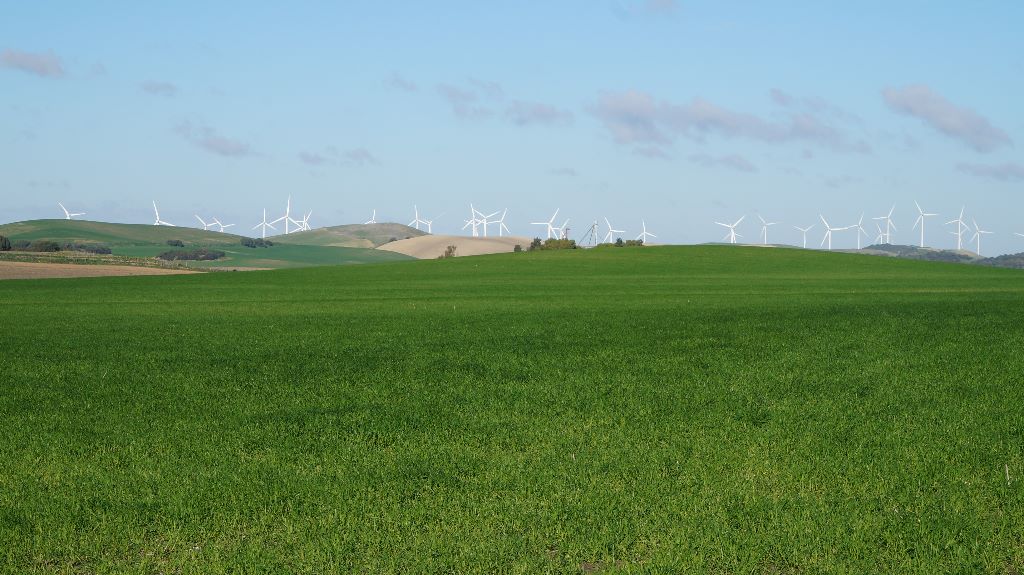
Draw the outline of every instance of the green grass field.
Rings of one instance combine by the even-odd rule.
[[[1021,573],[1024,558],[1024,272],[809,251],[708,246],[551,252],[236,274],[0,282],[4,350],[0,365],[0,563],[8,573],[542,572],[845,573]]]

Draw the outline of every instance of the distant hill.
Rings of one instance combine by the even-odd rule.
[[[300,234],[269,237],[275,245],[268,248],[249,248],[241,245],[242,235],[207,231],[189,227],[173,227],[138,224],[127,224],[58,219],[54,220],[36,220],[0,225],[0,233],[14,241],[50,240],[59,243],[100,244],[110,247],[113,255],[140,258],[152,258],[165,251],[175,249],[167,244],[167,240],[181,240],[185,249],[210,248],[225,252],[225,258],[209,261],[188,261],[187,266],[193,268],[281,268],[395,261],[412,258],[401,254],[378,251],[362,247],[345,247],[284,241]]]
[[[1024,252],[1020,253],[1014,254],[1008,254],[990,258],[986,258],[976,262],[979,265],[1024,269]]]
[[[113,247],[117,246],[165,244],[169,240],[180,240],[186,243],[213,246],[239,243],[242,236],[229,233],[206,231],[189,227],[177,227],[99,222],[83,220],[46,219],[26,221],[0,225],[0,234],[15,240],[50,240],[58,242],[77,242],[100,243]]]
[[[320,228],[308,231],[275,236],[271,239],[276,243],[344,247],[375,248],[392,241],[414,238],[427,235],[427,233],[405,225],[394,223],[377,223],[373,224],[354,224],[342,225]]]
[[[973,252],[966,250],[948,250],[926,247],[922,248],[917,246],[886,244],[876,244],[857,250],[835,250],[859,253],[930,261],[940,261],[958,263],[974,263],[983,259]]]

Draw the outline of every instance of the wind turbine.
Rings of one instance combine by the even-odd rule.
[[[203,231],[207,230],[215,224],[214,222],[206,223],[197,213],[195,216],[197,220],[199,220],[203,226]]]
[[[508,209],[506,207],[502,213],[501,218],[492,222],[499,225],[499,237],[503,237],[503,233],[511,233],[509,229],[504,222],[507,214]]]
[[[407,224],[409,226],[415,227],[415,229],[420,230],[419,225],[422,224],[426,225],[427,223],[426,221],[421,219],[418,212],[418,206],[414,205],[414,211],[415,215],[414,220]]]
[[[869,237],[867,233],[862,226],[864,215],[863,211],[856,225],[848,226],[847,229],[856,229],[857,243],[857,250],[861,249],[861,237],[862,233],[865,237]]]
[[[895,208],[894,204],[887,215],[871,218],[874,220],[885,220],[884,243],[891,243],[891,231],[896,229],[895,225],[892,222],[891,217]]]
[[[546,226],[547,234],[547,238],[550,239],[554,237],[554,232],[556,229],[553,225],[553,223],[558,214],[559,209],[556,209],[555,213],[552,216],[549,221],[545,222],[532,222],[531,225],[541,225]]]
[[[78,216],[87,215],[84,213],[71,213],[64,207],[62,203],[58,202],[58,204],[64,212],[67,220],[73,219],[73,217]]]
[[[491,214],[485,215],[481,212],[478,211],[477,214],[479,218],[478,223],[480,225],[482,225],[483,231],[483,237],[487,237],[487,228],[488,224],[496,223],[495,221],[491,221],[488,219],[495,216],[500,212],[496,211]]]
[[[635,239],[639,240],[642,242],[646,243],[646,239],[648,236],[653,238],[657,238],[657,236],[653,234],[646,231],[645,221],[642,218],[642,232]]]
[[[226,228],[234,226],[236,224],[224,224],[218,221],[217,222],[218,227],[219,225],[219,230],[222,234],[224,232]]]
[[[442,214],[430,220],[421,220],[427,227],[427,232],[428,234],[432,234],[432,226],[433,220],[444,215],[443,212]]]
[[[370,220],[364,222],[364,225],[369,224],[376,224],[376,212],[374,208]]]
[[[312,230],[308,223],[309,217],[311,216],[312,210],[310,211],[306,213],[303,219],[293,222],[299,227],[299,231],[307,231]]]
[[[819,215],[826,229],[826,232],[820,245],[825,245],[827,239],[828,246],[827,250],[831,251],[831,245],[832,233],[835,231],[842,231],[850,228],[848,227],[842,227],[832,228],[823,215]]]
[[[777,225],[778,222],[766,222],[760,214],[757,215],[762,224],[763,245],[767,245],[767,230],[769,226],[773,225]]]
[[[269,224],[274,224],[279,222],[284,221],[285,225],[285,235],[288,235],[290,232],[289,224],[294,221],[290,216],[290,196],[289,194],[286,206],[286,211],[284,215],[273,221]]]
[[[262,228],[262,238],[265,239],[266,235],[266,229],[268,228],[276,230],[271,224],[267,222],[266,217],[266,210],[264,207],[263,212],[263,220],[251,229]]]
[[[160,218],[156,203],[153,200],[153,204],[155,215],[155,221],[153,225],[160,226],[164,226],[177,227],[173,224],[162,221]]]
[[[976,221],[972,217],[972,222],[974,226],[975,230],[975,235],[971,238],[972,240],[977,239],[976,250],[977,255],[981,256],[980,244],[981,240],[981,235],[986,234],[991,234],[994,232],[983,230],[979,228]]]
[[[807,232],[814,227],[815,223],[805,228],[794,226],[795,229],[802,232],[803,239],[803,243],[802,247],[806,249]]]
[[[625,233],[625,230],[617,230],[612,227],[607,217],[605,217],[606,224],[608,229],[604,238],[603,243],[610,243],[614,242],[614,234],[619,233]]]
[[[957,223],[957,231],[951,233],[957,237],[957,250],[962,250],[962,245],[963,233],[965,230],[970,231],[970,227],[962,220],[964,214],[965,206],[963,206],[959,216],[955,219],[945,223],[944,225],[946,225]]]
[[[558,239],[568,239],[568,236],[570,228],[568,226],[570,219],[566,219],[560,227],[555,228],[558,232]]]
[[[732,225],[720,222],[713,222],[719,225],[730,229],[725,239],[729,239],[727,240],[731,243],[735,245],[737,237],[742,237],[742,235],[736,233],[735,228],[742,222],[746,215],[744,215],[734,223]]]
[[[875,223],[878,234],[874,241],[876,244],[880,244],[885,243],[884,240],[886,232],[882,228],[880,224],[876,221]],[[871,218],[874,219],[876,218]]]
[[[919,204],[915,201],[915,205],[919,212],[919,216],[915,222],[913,229],[917,228],[918,224],[920,224],[920,247],[923,248],[925,247],[924,242],[924,232],[925,218],[938,215],[934,213],[924,213]]]

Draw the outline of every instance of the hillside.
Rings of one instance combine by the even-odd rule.
[[[531,243],[530,238],[517,236],[493,237],[478,237],[439,235],[429,235],[392,242],[378,247],[377,251],[387,251],[399,253],[421,259],[429,259],[438,257],[444,254],[448,246],[452,245],[456,247],[456,256],[480,255],[513,252],[516,245],[520,245],[525,251]]]
[[[51,240],[60,243],[95,243],[110,247],[113,255],[137,258],[152,258],[163,252],[174,249],[210,248],[225,252],[227,257],[212,261],[187,261],[180,265],[191,268],[267,268],[271,269],[328,265],[398,261],[412,258],[407,256],[365,248],[278,242],[279,237],[270,238],[275,245],[268,248],[250,248],[243,246],[239,235],[201,230],[194,228],[96,222],[80,220],[35,220],[1,225],[0,233],[15,241]],[[167,240],[181,240],[184,248],[173,248],[167,244]],[[279,236],[282,240],[292,236]]]
[[[345,247],[375,248],[391,241],[419,237],[427,234],[410,226],[394,223],[377,223],[375,224],[353,224],[325,227],[303,232],[297,232],[286,235],[278,235],[273,237],[274,243]]]

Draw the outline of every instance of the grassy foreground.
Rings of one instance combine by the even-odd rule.
[[[550,252],[375,265],[190,276],[0,282],[4,352],[0,362],[0,565],[9,573],[427,572],[1020,573],[1024,567],[1024,272],[795,250],[710,246]]]

